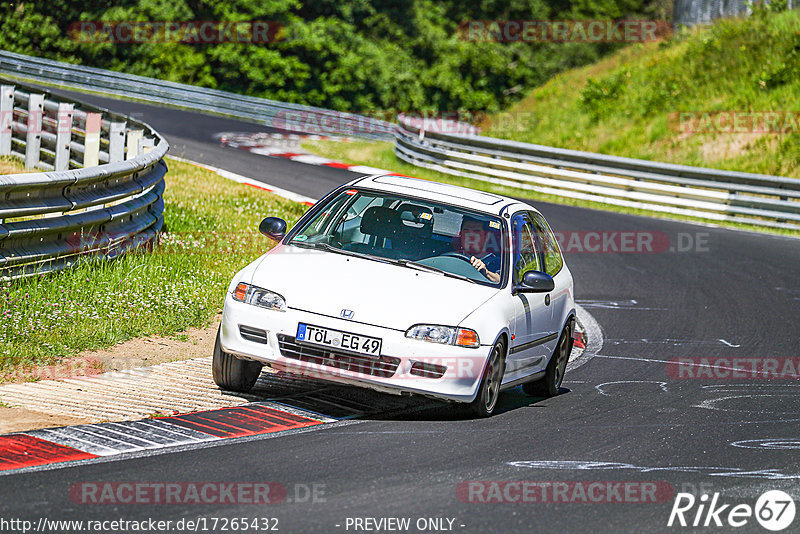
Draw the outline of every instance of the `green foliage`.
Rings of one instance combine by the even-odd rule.
[[[498,111],[520,98],[523,88],[539,85],[556,73],[575,66],[584,65],[615,49],[617,45],[578,43],[507,43],[465,40],[459,32],[459,24],[472,20],[563,20],[573,18],[629,18],[658,16],[655,0],[584,0],[580,2],[533,0],[487,0],[480,2],[417,0],[271,0],[265,3],[242,0],[129,0],[82,2],[75,0],[36,0],[0,6],[0,48],[22,53],[286,101],[316,105],[347,111]],[[272,21],[282,26],[281,39],[265,44],[220,43],[216,44],[76,42],[67,34],[71,23],[80,21]]]

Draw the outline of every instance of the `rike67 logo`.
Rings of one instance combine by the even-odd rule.
[[[780,490],[772,490],[764,493],[757,499],[754,506],[742,503],[734,505],[721,503],[718,492],[711,497],[707,494],[700,495],[699,499],[690,493],[678,493],[670,514],[667,526],[696,527],[731,527],[736,528],[744,526],[754,517],[763,528],[772,531],[782,531],[791,525],[795,517],[796,510],[794,501],[790,495]]]

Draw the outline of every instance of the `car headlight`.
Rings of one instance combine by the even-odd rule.
[[[414,325],[404,334],[409,338],[436,343],[462,346],[475,348],[479,346],[479,341],[477,333],[474,330],[454,327],[450,327],[438,325]]]
[[[244,283],[239,283],[236,287],[233,293],[234,300],[273,310],[282,311],[286,311],[286,301],[282,296],[276,293],[259,287]]]

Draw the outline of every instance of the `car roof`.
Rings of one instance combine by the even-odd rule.
[[[499,215],[508,210],[509,214],[520,209],[537,210],[532,206],[519,200],[504,196],[454,185],[400,175],[388,174],[378,174],[362,177],[353,181],[348,185],[365,187],[375,190],[412,196],[422,196],[427,199],[442,202],[483,212]]]

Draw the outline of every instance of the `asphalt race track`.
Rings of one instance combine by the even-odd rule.
[[[500,413],[487,420],[472,420],[456,410],[441,408],[375,415],[284,433],[179,450],[0,477],[0,516],[27,519],[186,519],[205,518],[210,532],[213,518],[276,518],[280,532],[374,532],[375,523],[355,519],[410,518],[409,532],[650,532],[695,530],[667,524],[677,492],[718,495],[718,503],[731,505],[719,517],[725,526],[710,530],[728,532],[727,513],[735,504],[753,505],[762,492],[779,489],[800,498],[800,381],[796,380],[800,321],[800,241],[655,219],[538,203],[553,228],[567,235],[566,257],[574,276],[577,299],[603,328],[602,348],[585,364],[567,374],[562,395],[545,401],[525,396],[519,387],[502,395]],[[315,198],[355,176],[345,171],[270,158],[218,146],[212,136],[219,131],[264,131],[263,127],[202,115],[86,96],[86,100],[142,117],[170,140],[171,154],[210,164]],[[99,505],[75,504],[69,492],[74,483],[101,482],[278,482],[288,489],[286,501],[272,505],[224,504]],[[559,482],[573,482],[567,494],[535,493],[537,502],[496,502],[520,500],[518,488],[507,481],[537,481],[546,489]],[[618,252],[624,231],[654,237],[655,251]],[[603,492],[595,503],[578,492],[593,482],[623,490]],[[738,532],[765,532],[754,516]],[[694,522],[699,502],[684,517]],[[444,518],[442,524],[417,522],[430,518]],[[636,490],[659,490],[637,498]],[[689,365],[667,364],[684,357]]]

